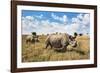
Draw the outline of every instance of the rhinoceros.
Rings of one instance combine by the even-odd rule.
[[[26,38],[26,43],[31,42],[32,43],[39,42],[38,36],[28,35]]]
[[[75,38],[74,40],[72,36],[65,33],[61,33],[63,34],[52,34],[48,36],[47,37],[45,43],[46,43],[46,47],[44,48],[48,48],[49,45],[52,49],[54,46],[55,50],[66,50],[66,48],[69,44],[70,45],[73,47],[77,46],[77,41],[76,43]]]

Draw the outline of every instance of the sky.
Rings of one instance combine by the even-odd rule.
[[[90,32],[90,14],[88,13],[84,13],[68,12],[62,12],[46,11],[42,11],[26,10],[22,10],[21,18],[22,28],[22,34],[31,34],[31,32],[35,32],[40,35],[43,34],[49,34],[57,32],[62,33],[67,33],[71,35],[75,32],[80,33],[81,33],[85,34]]]

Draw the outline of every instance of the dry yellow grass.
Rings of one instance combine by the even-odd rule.
[[[77,47],[74,48],[69,45],[67,48],[66,52],[58,52],[53,49],[52,50],[49,46],[46,50],[45,47],[45,42],[46,36],[42,35],[44,36],[39,36],[39,42],[35,43],[36,44],[30,43],[27,44],[25,41],[26,36],[24,35],[22,35],[22,62],[34,62],[49,61],[54,61],[69,60],[78,60],[85,59],[89,59],[90,56],[88,55],[90,54],[89,51],[90,50],[89,43],[90,39],[86,36],[83,36],[79,37],[79,35],[76,39],[78,44]]]
[[[88,53],[90,49],[90,40],[88,36],[79,36],[75,39],[79,42],[78,43],[77,49],[80,51],[85,52],[83,53]]]

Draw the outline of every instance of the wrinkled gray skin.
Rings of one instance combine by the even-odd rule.
[[[55,50],[64,50],[65,51],[67,46],[70,44],[72,47],[76,47],[77,43],[75,40],[76,39],[71,38],[73,37],[67,34],[64,33],[60,34],[53,34],[49,35],[46,39],[46,47],[44,48],[48,48],[49,45],[52,49],[54,46]]]

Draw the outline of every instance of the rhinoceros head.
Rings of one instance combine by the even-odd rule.
[[[71,47],[76,47],[77,45],[77,41],[74,39],[77,37],[69,36],[69,45],[73,46]]]

